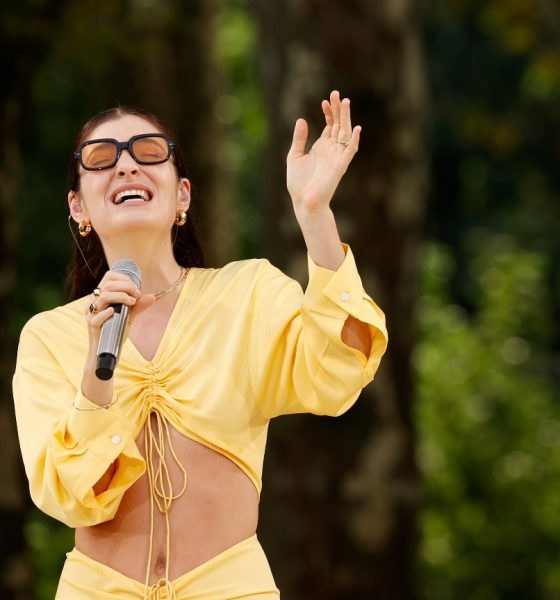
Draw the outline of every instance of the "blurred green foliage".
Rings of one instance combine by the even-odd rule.
[[[52,600],[55,596],[59,578],[65,558],[65,554],[74,547],[74,531],[49,518],[37,509],[33,509],[28,518],[24,533],[29,550],[36,576],[35,580],[34,595],[35,600]]]
[[[560,215],[558,199],[560,48],[555,34],[560,26],[560,14],[554,3],[525,0],[438,0],[431,6],[426,31],[433,95],[433,194],[420,294],[416,307],[419,341],[413,357],[418,393],[416,415],[419,434],[418,458],[425,480],[425,506],[421,519],[423,539],[419,566],[423,597],[433,600],[547,599],[560,597],[560,498],[558,494],[560,458],[560,407],[558,389],[560,374],[559,297]]]
[[[17,215],[24,228],[24,237],[40,225],[40,252],[35,242],[24,245],[18,257],[18,271],[26,275],[18,280],[17,299],[17,317],[13,325],[15,338],[31,314],[49,309],[64,302],[64,291],[61,286],[73,242],[67,226],[67,169],[71,144],[79,127],[96,111],[122,99],[122,81],[111,75],[124,60],[133,61],[138,50],[130,41],[131,36],[143,40],[143,52],[157,52],[151,33],[162,27],[178,26],[177,19],[168,13],[173,3],[137,2],[139,11],[125,14],[124,5],[104,0],[71,5],[63,14],[58,35],[52,38],[50,49],[34,76],[31,110],[25,123],[24,171],[27,177],[18,195]],[[259,223],[256,188],[259,184],[259,172],[255,167],[263,150],[267,132],[257,81],[256,25],[249,15],[245,0],[222,1],[215,25],[215,61],[220,73],[223,92],[215,103],[216,117],[226,131],[226,141],[219,149],[218,164],[233,175],[239,256],[255,256]],[[35,572],[34,597],[38,600],[52,600],[66,553],[73,547],[74,532],[33,508],[29,516],[25,531],[31,562]],[[24,2],[21,15],[14,13],[13,28],[25,28],[24,9],[29,8]],[[106,82],[112,79],[116,83],[113,92],[106,89]],[[48,223],[43,220],[44,206],[48,206]]]
[[[419,437],[418,456],[425,480],[425,507],[421,516],[422,540],[419,565],[422,594],[430,600],[554,599],[560,597],[560,504],[558,491],[560,460],[560,407],[558,393],[560,374],[560,209],[559,196],[560,124],[560,16],[553,0],[433,0],[424,26],[433,101],[432,172],[433,185],[422,279],[417,308],[418,344],[413,356],[418,392],[416,419]],[[66,204],[65,169],[71,138],[104,96],[96,84],[124,55],[130,59],[138,49],[122,36],[123,21],[140,36],[152,26],[179,26],[167,15],[168,3],[136,0],[136,11],[124,15],[119,3],[103,0],[73,4],[33,84],[33,109],[26,124],[25,179],[18,202],[18,219],[31,234],[41,224],[40,252],[31,243],[18,256],[18,272],[27,274],[19,281],[17,332],[29,315],[61,303],[60,282],[68,255],[72,238],[65,232]],[[261,208],[256,205],[260,159],[268,137],[257,73],[257,31],[246,0],[221,1],[216,27],[215,59],[221,73],[223,94],[216,101],[216,116],[228,133],[217,159],[235,178],[240,256],[255,256]],[[26,534],[37,577],[37,599],[53,598],[64,555],[72,546],[72,532],[34,510],[29,517]],[[2,26],[17,27],[17,11]],[[43,222],[44,206],[49,206],[49,223]]]
[[[560,468],[560,407],[547,375],[547,350],[552,335],[544,308],[549,302],[549,291],[544,280],[547,259],[540,254],[518,248],[511,239],[478,232],[472,251],[472,262],[465,276],[475,282],[477,302],[471,314],[453,302],[448,290],[448,280],[456,265],[450,249],[440,244],[430,244],[425,257],[421,296],[416,304],[421,341],[415,349],[414,360],[418,384],[417,420],[421,432],[417,455],[426,480],[426,503],[422,518],[424,536],[422,555],[426,597],[434,600],[452,598],[548,598],[560,593],[559,541],[560,537],[560,498],[558,494],[558,472]]]
[[[233,174],[235,182],[235,223],[239,258],[254,257],[258,252],[259,232],[262,228],[262,211],[257,203],[258,192],[261,183],[259,170],[254,167],[261,164],[267,137],[267,126],[258,79],[257,27],[255,22],[248,11],[247,0],[221,0],[216,27],[215,56],[217,65],[222,73],[225,92],[218,100],[216,106],[216,117],[227,130],[227,138],[220,151],[220,164]]]

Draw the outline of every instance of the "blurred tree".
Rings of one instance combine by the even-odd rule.
[[[216,159],[222,143],[222,128],[215,115],[215,107],[222,94],[221,78],[215,65],[214,44],[217,0],[204,1],[198,0],[157,2],[150,0],[128,0],[118,3],[107,0],[85,0],[71,5],[65,13],[60,33],[44,67],[36,78],[37,90],[35,124],[37,134],[45,137],[54,146],[62,164],[66,167],[70,137],[93,113],[118,104],[138,105],[154,112],[175,131],[183,151],[194,188],[193,213],[200,218],[201,237],[211,263],[222,263],[230,259],[235,249],[231,224],[232,214],[229,174]],[[62,123],[63,131],[55,131]]]
[[[221,80],[214,63],[214,30],[218,3],[212,0],[167,1],[133,0],[115,3],[111,0],[87,0],[79,3],[42,3],[39,11],[35,3],[23,2],[11,8],[2,22],[4,56],[13,56],[13,83],[3,89],[2,102],[4,137],[2,165],[2,282],[2,322],[13,335],[3,339],[6,371],[2,375],[6,401],[11,398],[10,383],[14,365],[15,341],[22,325],[33,314],[64,302],[62,282],[72,240],[67,230],[67,186],[64,182],[71,143],[79,128],[93,113],[117,104],[136,104],[156,113],[174,129],[184,151],[193,186],[195,219],[200,222],[200,236],[210,263],[222,263],[232,258],[235,248],[231,224],[230,172],[216,161],[222,142],[221,125],[215,116],[215,105],[221,96]],[[28,494],[11,482],[23,476],[17,470],[19,452],[13,424],[11,402],[6,402],[6,416],[1,412],[3,453],[8,459],[3,462],[5,485],[0,493],[4,531],[13,532],[13,542],[2,544],[6,585],[29,585],[30,577],[15,559],[22,551],[21,533],[24,529],[36,569],[36,598],[52,600],[65,552],[71,544],[71,533],[35,510],[31,512],[24,528],[22,507]],[[15,238],[17,221],[31,231],[24,244]],[[14,256],[19,244],[17,282]]]
[[[249,3],[259,23],[259,54],[270,132],[261,205],[264,217],[262,241],[267,257],[302,281],[307,267],[303,243],[285,188],[285,159],[296,117],[309,117],[315,137],[323,128],[320,102],[334,88],[352,99],[353,122],[364,126],[361,147],[333,203],[343,239],[352,244],[365,285],[387,313],[392,346],[375,383],[348,415],[333,422],[327,419],[290,417],[273,425],[266,472],[275,474],[266,481],[262,514],[263,538],[276,569],[279,586],[288,597],[316,599],[366,598],[401,599],[416,597],[413,569],[417,537],[415,519],[420,497],[420,486],[414,458],[414,436],[411,420],[413,389],[409,358],[413,341],[412,314],[427,189],[426,120],[428,108],[421,34],[420,3],[409,0],[397,3],[387,0],[379,2],[310,0],[290,3],[255,0]]]
[[[560,407],[554,397],[555,389],[546,378],[547,349],[552,336],[547,313],[541,309],[551,302],[545,275],[550,266],[548,256],[517,247],[511,237],[478,231],[472,238],[468,277],[474,280],[477,292],[475,312],[471,314],[451,299],[447,283],[456,265],[449,248],[434,243],[426,254],[421,298],[417,307],[422,339],[414,354],[419,386],[418,420],[421,433],[419,453],[429,495],[422,519],[424,538],[422,547],[424,595],[429,600],[524,598],[539,600],[557,597],[560,592],[559,544],[560,534],[560,502],[558,495],[560,456]]]
[[[560,380],[560,305],[558,295],[560,276],[559,134],[560,54],[558,39],[560,12],[557,3],[546,0],[506,0],[470,1],[439,0],[431,5],[426,33],[430,55],[434,104],[434,186],[428,224],[433,243],[425,254],[422,294],[416,309],[421,341],[414,354],[419,388],[420,459],[428,492],[423,518],[422,575],[425,597],[433,600],[521,598],[548,599],[560,595],[558,469],[560,438],[558,392]]]
[[[376,382],[348,414],[337,420],[292,417],[272,424],[265,474],[261,536],[285,595],[296,598],[412,598],[422,593],[430,600],[521,598],[550,599],[559,596],[557,468],[560,437],[558,390],[560,375],[560,237],[559,173],[560,13],[555,0],[437,0],[431,4],[425,29],[419,2],[382,0],[267,2],[260,0],[88,0],[78,3],[21,0],[2,7],[1,42],[6,64],[1,97],[0,203],[1,207],[0,325],[4,326],[0,436],[2,447],[0,514],[2,531],[0,597],[28,598],[29,571],[24,562],[21,531],[27,499],[18,462],[9,387],[18,331],[30,315],[64,301],[61,284],[71,242],[67,229],[65,170],[71,137],[90,114],[119,102],[142,105],[158,113],[177,130],[193,180],[204,242],[212,263],[263,253],[301,280],[306,270],[302,242],[285,188],[283,165],[296,117],[310,118],[313,137],[321,130],[320,100],[334,87],[352,99],[354,122],[364,126],[360,150],[333,204],[343,238],[352,244],[365,284],[387,313],[392,343]],[[51,600],[72,532],[32,510],[24,530],[38,576],[36,598]],[[411,417],[417,418],[427,495],[421,522],[423,537],[418,587],[412,574],[417,538],[415,519],[420,500]],[[433,111],[433,184],[427,216],[429,243],[423,256],[420,251],[426,209],[427,149],[425,126],[428,103]],[[433,103],[426,98],[422,37],[428,44]],[[414,385],[409,367],[410,348],[420,339],[412,358],[420,403],[411,416]],[[419,261],[423,263],[421,296],[411,320]]]
[[[2,260],[0,267],[0,327],[3,332],[0,348],[1,367],[0,374],[0,438],[2,460],[0,464],[0,528],[3,542],[0,546],[0,597],[5,598],[24,599],[30,596],[31,575],[25,553],[23,526],[26,511],[29,505],[14,423],[13,404],[11,398],[11,379],[14,368],[17,331],[14,325],[14,299],[16,294],[17,274],[16,268],[20,233],[16,218],[18,197],[24,176],[22,148],[29,135],[28,118],[31,105],[33,76],[42,63],[53,42],[61,14],[66,4],[62,1],[35,3],[23,2],[5,4],[0,25],[0,53],[5,57],[0,98],[0,133],[2,141],[0,155],[0,253]],[[24,223],[29,239],[35,235],[40,224],[37,218]]]

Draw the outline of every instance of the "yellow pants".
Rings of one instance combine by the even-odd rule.
[[[257,537],[253,535],[216,556],[166,585],[154,585],[147,589],[144,585],[105,565],[94,560],[75,549],[68,553],[62,572],[55,600],[141,600],[147,598],[151,600],[280,600],[280,595],[275,583],[266,557]]]

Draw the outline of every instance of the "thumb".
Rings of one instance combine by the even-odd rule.
[[[302,117],[296,121],[294,129],[292,144],[288,154],[287,159],[289,160],[301,157],[304,153],[308,135],[308,124]]]
[[[155,294],[144,294],[138,298],[131,311],[132,315],[137,315],[141,313],[148,308],[154,304],[156,300]]]

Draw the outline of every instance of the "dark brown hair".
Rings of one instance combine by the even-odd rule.
[[[87,237],[75,236],[80,247],[74,247],[74,252],[68,267],[66,283],[69,290],[70,301],[91,293],[98,284],[105,272],[109,269],[101,242],[93,229]],[[80,175],[79,164],[73,154],[80,144],[87,139],[94,129],[105,122],[127,115],[137,116],[153,124],[159,131],[175,141],[174,158],[174,164],[178,178],[187,177],[185,166],[175,138],[171,131],[153,114],[140,108],[128,106],[117,106],[100,112],[93,116],[81,129],[75,141],[70,168],[70,189],[78,193],[80,186]],[[203,257],[202,250],[195,233],[192,216],[190,214],[185,226],[179,227],[173,225],[171,232],[174,256],[178,264],[184,267],[203,267]],[[84,260],[80,248],[86,258],[88,265]]]

